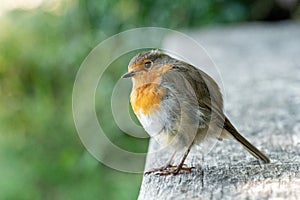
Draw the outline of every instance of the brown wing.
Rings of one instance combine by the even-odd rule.
[[[180,61],[175,64],[171,70],[180,72],[189,82],[197,96],[199,106],[209,111],[210,116],[210,120],[214,120],[217,126],[226,130],[228,130],[223,133],[228,134],[238,142],[252,155],[258,159],[262,159],[265,163],[269,163],[270,161],[267,156],[266,156],[247,140],[241,135],[231,123],[228,118],[224,115],[223,110],[223,102],[222,95],[218,86],[216,82],[208,75],[204,72],[198,69],[191,65],[186,64]]]
[[[217,120],[217,123],[222,129],[224,120],[223,107],[223,99],[219,87],[215,81],[208,75],[204,72],[198,69],[191,65],[181,62],[183,61],[178,61],[173,67],[170,71],[174,71],[176,73],[180,72],[189,83],[194,90],[194,91],[197,96],[198,101],[198,105],[203,109],[205,109],[211,113],[215,117],[211,116],[215,120]]]

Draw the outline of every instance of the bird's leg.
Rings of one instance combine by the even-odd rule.
[[[174,151],[174,152],[170,158],[166,165],[159,168],[155,168],[150,170],[146,172],[145,171],[145,175],[151,174],[151,173],[159,171],[164,171],[168,169],[169,168],[174,168],[177,166],[173,166],[172,163],[173,159],[176,154],[177,151]]]
[[[190,151],[192,146],[195,143],[193,142],[192,142],[185,152],[181,161],[177,167],[175,166],[171,166],[168,168],[173,168],[175,169],[168,171],[160,172],[157,174],[163,176],[168,175],[172,175],[170,174],[174,175],[178,174],[180,170],[182,170],[186,171],[191,172],[191,169],[195,168],[193,167],[183,167],[185,161]]]

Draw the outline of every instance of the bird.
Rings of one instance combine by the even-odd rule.
[[[149,170],[144,174],[149,174],[154,173],[160,175],[175,175],[182,171],[190,172],[195,167],[187,167],[184,163],[192,147],[199,145],[208,138],[215,138],[219,140],[226,139],[232,139],[236,141],[255,158],[269,164],[270,162],[269,158],[241,135],[224,113],[223,108],[223,98],[219,87],[215,81],[207,74],[203,71],[181,60],[174,58],[158,49],[151,50],[139,53],[131,59],[128,65],[128,70],[121,78],[132,78],[132,89],[130,95],[130,101],[133,111],[146,132],[160,144],[174,151],[167,164],[161,167]],[[180,151],[184,151],[183,155],[178,165],[172,165],[175,154]]]

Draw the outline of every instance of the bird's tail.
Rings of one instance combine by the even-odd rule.
[[[261,160],[265,162],[263,163],[270,163],[270,162],[269,158],[265,155],[253,145],[240,134],[231,123],[227,117],[225,117],[224,128],[226,130],[226,134],[230,134],[230,136],[231,136],[237,141],[252,155],[256,158]]]

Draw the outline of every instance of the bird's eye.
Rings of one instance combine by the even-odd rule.
[[[149,69],[152,65],[152,62],[150,61],[148,61],[144,63],[145,68]]]

